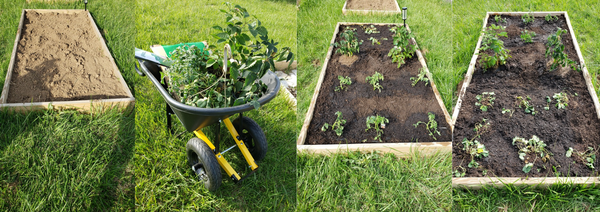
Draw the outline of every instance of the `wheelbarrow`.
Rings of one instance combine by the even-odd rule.
[[[268,147],[265,134],[258,124],[249,117],[243,116],[243,112],[253,110],[254,106],[247,104],[232,107],[220,108],[202,108],[186,105],[174,99],[167,90],[168,86],[165,79],[161,79],[161,66],[167,68],[172,65],[170,61],[156,54],[135,48],[135,57],[140,65],[136,64],[136,70],[140,76],[147,76],[159,92],[166,102],[167,127],[172,134],[171,117],[174,113],[188,132],[193,132],[196,136],[187,142],[186,148],[188,163],[199,179],[209,191],[216,191],[221,184],[222,179],[219,166],[224,169],[227,175],[236,183],[240,182],[257,170],[258,166],[255,162],[265,158]],[[223,155],[237,146],[239,148],[252,171],[243,177],[235,171]],[[260,80],[268,86],[267,91],[258,101],[262,106],[273,99],[279,91],[280,85],[279,78],[274,74],[269,72]],[[224,123],[236,144],[222,151],[220,147],[220,123]],[[214,144],[201,129],[214,124],[216,138]],[[233,121],[228,118],[236,113],[240,115]]]

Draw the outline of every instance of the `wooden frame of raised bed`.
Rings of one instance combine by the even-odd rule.
[[[324,80],[326,74],[328,63],[333,53],[333,44],[339,31],[340,25],[403,25],[396,23],[362,23],[338,22],[335,29],[319,78],[313,96],[297,141],[297,150],[310,153],[323,154],[329,154],[338,152],[353,151],[367,151],[365,152],[378,151],[381,153],[392,153],[401,157],[406,156],[413,151],[418,150],[422,153],[427,154],[432,154],[438,152],[451,152],[452,146],[452,142],[447,142],[399,143],[374,143],[352,144],[331,144],[309,145],[304,145],[307,135],[309,126],[315,110],[317,99],[321,90],[321,86]],[[430,85],[441,108],[444,114],[444,120],[449,123],[452,132],[453,126],[451,123],[451,118],[444,105],[430,72],[427,67],[426,62],[420,50],[416,50],[418,59],[430,80]],[[410,32],[408,24],[406,29]]]
[[[362,14],[376,13],[377,14],[393,14],[400,13],[402,12],[396,0],[393,0],[394,3],[396,8],[394,9],[396,10],[363,10],[351,9],[347,9],[347,4],[349,0],[346,0],[342,9],[343,14],[345,15],[349,13]]]
[[[66,10],[44,9],[24,9],[21,16],[15,41],[4,85],[0,99],[0,109],[4,108],[15,111],[22,112],[47,109],[51,104],[54,109],[61,109],[74,108],[80,111],[85,111],[90,112],[99,109],[101,110],[105,108],[116,107],[126,108],[134,105],[135,100],[120,72],[97,26],[90,13],[84,10]],[[54,12],[70,14],[79,13],[87,13],[95,35],[99,38],[98,42],[100,42],[104,53],[110,60],[113,73],[118,79],[127,95],[127,98],[122,98],[91,100],[60,101],[44,102],[20,103],[7,103],[11,79],[15,63],[18,45],[22,37],[22,31],[24,23],[25,15],[28,11],[33,11],[41,13],[47,13]]]
[[[488,22],[489,17],[496,15],[521,16],[525,14],[531,14],[535,17],[543,17],[547,15],[564,15],[568,26],[568,30],[571,36],[580,63],[582,67],[582,72],[588,89],[593,100],[598,117],[600,120],[600,105],[589,73],[585,65],[583,57],[580,50],[572,27],[567,12],[561,11],[559,12],[487,12],[486,17],[484,18],[482,30],[475,51],[464,79],[463,85],[460,91],[457,102],[453,112],[452,121],[451,126],[455,125],[460,111],[462,100],[471,81],[477,59],[483,36],[483,32]],[[453,177],[452,182],[452,187],[480,188],[485,185],[489,186],[502,187],[506,184],[519,185],[529,185],[541,187],[547,187],[553,184],[572,184],[600,185],[600,177],[463,177],[459,178]]]

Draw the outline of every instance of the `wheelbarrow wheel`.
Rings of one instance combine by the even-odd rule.
[[[213,152],[204,141],[198,138],[193,138],[188,141],[186,147],[188,160],[188,164],[192,167],[199,179],[209,191],[213,191],[217,190],[220,185],[222,180],[221,176],[220,167],[214,153]]]
[[[265,134],[258,124],[250,118],[245,116],[243,116],[234,120],[233,124],[241,138],[243,140],[252,156],[256,161],[262,160],[265,157],[268,147]]]

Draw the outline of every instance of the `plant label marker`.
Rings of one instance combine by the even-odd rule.
[[[404,26],[406,27],[406,22],[405,24],[407,17],[407,7],[403,7],[402,10],[402,18],[404,22]]]

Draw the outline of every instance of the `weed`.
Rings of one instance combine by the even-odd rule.
[[[377,115],[375,116],[371,116],[367,117],[366,121],[367,129],[364,131],[368,131],[368,130],[373,128],[376,130],[377,134],[377,135],[374,139],[374,140],[378,140],[382,143],[381,136],[383,133],[383,129],[385,129],[386,123],[389,123],[389,120],[387,118]]]
[[[557,102],[556,107],[559,109],[566,109],[567,106],[569,101],[567,93],[563,92],[559,93],[555,93],[553,96],[554,99],[558,101]]]
[[[482,45],[478,50],[482,52],[490,49],[493,51],[493,55],[491,56],[483,52],[482,59],[484,71],[490,68],[505,64],[507,59],[512,57],[508,54],[509,50],[505,49],[504,42],[499,39],[499,36],[507,37],[507,33],[504,31],[505,27],[499,26],[493,24],[484,30]]]
[[[493,92],[484,92],[480,95],[477,95],[476,98],[479,101],[475,103],[476,106],[480,106],[480,109],[484,112],[488,111],[488,107],[492,107],[494,103],[495,97],[495,93]]]
[[[519,158],[527,164],[523,167],[523,171],[526,173],[530,172],[533,165],[537,159],[537,154],[541,158],[544,163],[549,160],[552,154],[544,148],[548,146],[534,134],[531,139],[528,140],[524,138],[518,137],[514,137],[513,140],[512,145],[517,147],[519,149],[518,154],[519,152]],[[531,160],[532,156],[534,158],[532,162]]]
[[[413,82],[412,83],[413,88],[419,81],[423,81],[425,83],[425,87],[428,83],[430,78],[426,77],[426,73],[424,69],[422,68],[421,67],[419,74],[418,73],[417,78],[413,77],[412,77],[409,79]]]
[[[384,79],[383,75],[378,72],[374,72],[376,73],[371,76],[367,76],[366,79],[366,81],[373,86],[374,90],[378,89],[380,93],[382,87],[379,83],[380,80],[384,80]]]
[[[375,38],[371,37],[368,39],[372,41],[372,45],[378,44],[376,45],[381,45],[381,43]]]
[[[562,39],[561,35],[568,32],[565,29],[558,28],[557,32],[548,37],[547,47],[548,47],[545,53],[545,57],[551,56],[553,60],[552,64],[550,68],[552,70],[556,69],[559,65],[565,68],[568,64],[574,70],[579,71],[579,67],[576,62],[569,59],[567,54],[564,51],[565,47],[563,43],[562,44]]]
[[[340,81],[340,85],[337,87],[335,89],[336,93],[337,91],[341,91],[347,89],[347,86],[345,88],[344,85],[350,85],[352,84],[351,78],[347,76],[338,76],[338,80]]]
[[[532,14],[531,13],[527,13],[523,15],[522,18],[524,24],[526,25],[534,22],[534,18]]]
[[[497,15],[495,15],[494,18],[497,24],[498,23],[505,23],[507,22],[506,18],[501,18],[501,16]]]
[[[536,115],[534,114],[536,114],[534,106],[529,102],[531,99],[529,96],[525,96],[527,97],[525,98],[521,96],[517,96],[516,99],[515,105],[519,107],[520,108],[525,108],[524,112],[528,114]]]
[[[520,36],[525,43],[531,43],[533,42],[532,37],[535,37],[536,35],[536,33],[532,31],[525,30],[523,31],[522,31]]]
[[[555,16],[549,14],[545,16],[545,20],[548,22],[553,22],[558,20],[558,18],[559,17]]]
[[[321,129],[323,131],[329,130],[328,129],[330,125],[338,137],[342,135],[344,127],[343,125],[346,124],[346,120],[344,120],[341,112],[339,111],[338,110],[335,114],[338,116],[332,126],[327,123],[325,123]]]
[[[436,134],[441,135],[441,134],[437,129],[438,124],[437,123],[435,120],[435,114],[434,114],[430,112],[428,114],[429,121],[427,123],[419,121],[413,125],[417,128],[419,124],[425,124],[426,128],[428,131],[430,136],[435,140],[437,140],[435,136],[433,135]]]
[[[371,26],[366,26],[364,27],[365,31],[365,33],[371,35],[369,34],[373,34],[380,33],[374,25],[369,25]]]
[[[581,161],[591,169],[595,169],[594,164],[596,159],[596,155],[593,147],[588,147],[588,149],[586,151],[582,152],[575,150],[571,147],[570,146],[565,155],[565,156],[570,158],[574,152],[577,157],[579,158],[577,159]]]
[[[395,26],[395,27],[390,28],[390,31],[394,32],[393,41],[394,47],[389,51],[388,56],[392,58],[392,62],[398,63],[398,68],[405,63],[407,58],[412,58],[417,49],[416,45],[411,44],[410,40],[415,37],[404,27]]]
[[[359,45],[361,45],[363,40],[359,41],[358,42],[358,38],[356,36],[356,30],[355,28],[347,27],[341,34],[342,39],[332,45],[335,47],[339,47],[340,48],[336,50],[336,53],[345,54],[349,56],[350,57],[359,52]]]
[[[502,114],[504,114],[508,113],[510,116],[511,118],[514,112],[513,110],[509,109],[502,108]]]

